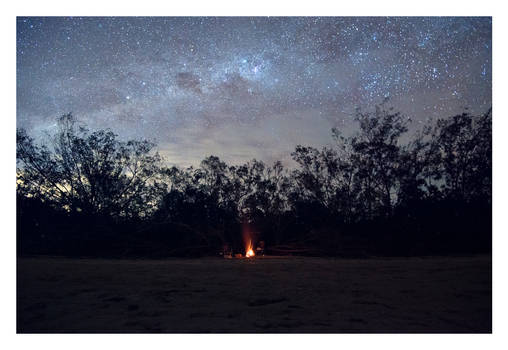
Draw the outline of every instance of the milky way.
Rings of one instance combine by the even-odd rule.
[[[270,162],[279,159],[287,163],[296,144],[322,146],[332,142],[330,128],[337,127],[348,133],[356,127],[352,117],[357,107],[368,110],[388,96],[390,104],[412,119],[416,126],[432,118],[449,116],[468,108],[474,113],[483,113],[491,106],[492,38],[490,18],[373,18],[363,17],[207,18],[199,17],[183,18],[17,18],[17,125],[38,136],[53,132],[56,116],[70,112],[91,128],[110,128],[122,138],[144,138],[156,141],[168,164],[195,165],[207,155],[214,154],[232,163],[244,162],[254,158]]]

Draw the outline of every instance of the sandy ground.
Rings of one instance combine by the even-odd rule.
[[[218,258],[151,260],[119,260],[40,258],[23,258],[18,260],[17,309],[17,328],[20,333],[47,332],[55,333],[78,332],[177,332],[292,333],[399,332],[491,332],[491,258],[486,257],[364,259],[360,260],[319,258],[276,258],[228,260]]]

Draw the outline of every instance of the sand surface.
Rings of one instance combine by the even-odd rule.
[[[17,332],[66,332],[184,332],[285,333],[406,332],[491,332],[491,257],[481,257],[360,259],[306,258],[301,257],[230,260],[215,258],[151,260],[122,260],[43,258],[22,258],[17,261]]]

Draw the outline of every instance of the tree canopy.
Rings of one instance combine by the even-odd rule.
[[[70,113],[58,118],[58,129],[49,144],[39,144],[22,129],[17,130],[17,165],[18,220],[29,218],[22,226],[22,232],[43,232],[46,237],[56,229],[40,218],[41,207],[59,212],[59,218],[72,226],[80,218],[107,222],[118,235],[110,239],[150,242],[168,249],[186,245],[206,246],[212,251],[225,242],[241,246],[242,234],[247,224],[253,235],[273,245],[296,243],[317,247],[324,253],[344,252],[351,247],[388,252],[386,246],[399,247],[401,251],[434,251],[439,243],[449,251],[456,249],[489,249],[492,175],[491,110],[478,117],[465,112],[452,117],[442,118],[407,138],[410,120],[382,103],[372,111],[358,111],[355,117],[359,127],[355,134],[345,138],[337,128],[331,131],[336,146],[319,149],[299,144],[291,155],[298,167],[291,169],[285,168],[280,161],[270,165],[255,159],[242,165],[229,165],[216,156],[206,157],[198,167],[167,167],[151,142],[144,140],[121,141],[111,130],[91,131],[78,123]],[[22,233],[33,240],[41,238]]]

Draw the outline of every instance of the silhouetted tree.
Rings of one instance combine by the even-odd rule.
[[[360,131],[351,138],[351,160],[356,173],[355,179],[358,183],[357,190],[366,205],[366,217],[372,217],[376,210],[381,214],[390,215],[394,204],[399,183],[399,171],[401,163],[401,156],[400,137],[408,130],[407,126],[409,122],[398,112],[394,112],[392,108],[386,108],[384,104],[376,106],[374,113],[357,111],[356,119],[359,123]]]
[[[289,243],[317,247],[322,254],[412,254],[490,251],[492,152],[491,110],[479,117],[466,113],[443,119],[416,132],[404,142],[410,120],[387,106],[386,100],[371,112],[357,111],[358,131],[347,138],[337,129],[332,130],[335,146],[319,148],[298,145],[291,155],[298,167],[286,170],[280,161],[270,165],[255,159],[244,164],[230,165],[213,155],[206,158],[195,168],[164,167],[153,143],[146,141],[121,141],[109,130],[90,131],[78,125],[70,113],[59,118],[57,132],[50,145],[39,145],[23,130],[17,130],[17,202],[20,251],[71,252],[75,254],[96,251],[100,239],[104,252],[127,252],[145,255],[181,255],[210,253],[229,242],[238,250],[244,249],[243,234],[246,230],[273,245]],[[106,230],[86,224],[94,221],[109,225]],[[86,226],[94,235],[84,234]]]
[[[487,199],[491,197],[491,187],[492,151],[491,110],[477,118],[466,112],[451,118],[438,120],[433,136],[434,168],[434,179],[443,180],[442,187],[444,195],[459,200],[470,201],[479,197]]]
[[[157,181],[159,177],[160,157],[157,153],[153,153],[154,144],[147,141],[119,141],[113,132],[103,130],[91,132],[82,126],[78,126],[71,113],[58,118],[58,130],[51,148],[45,145],[39,145],[23,130],[17,130],[17,162],[18,190],[27,195],[40,196],[47,201],[72,212],[82,212],[89,215],[105,215],[117,217],[146,216],[152,211],[157,202],[157,197],[163,189]]]

